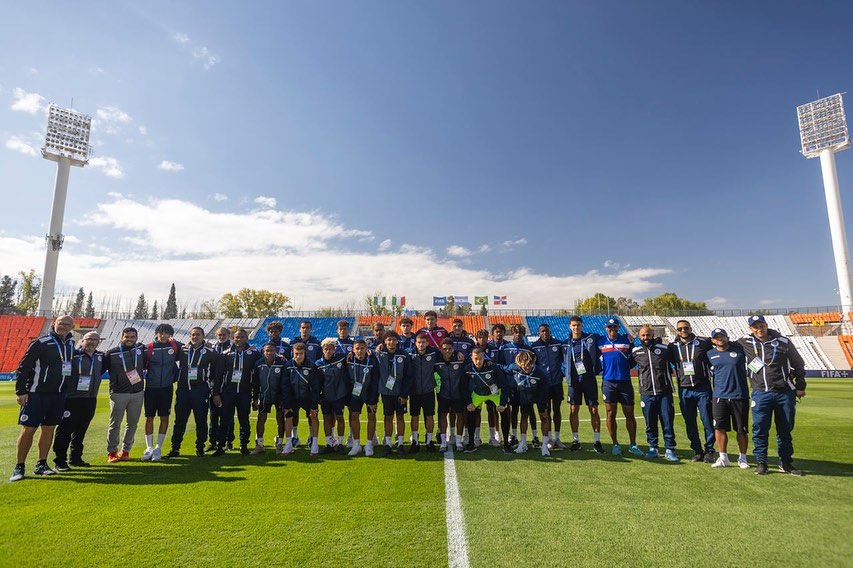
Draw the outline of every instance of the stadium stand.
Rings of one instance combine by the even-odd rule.
[[[691,316],[689,317],[667,317],[669,322],[673,327],[679,319],[685,319],[690,322],[694,332],[698,335],[708,337],[714,328],[724,328],[731,339],[738,339],[750,334],[746,316]],[[776,315],[770,315],[765,317],[770,328],[774,329],[787,336],[796,335],[791,327],[786,316]]]
[[[838,335],[839,342],[849,365],[853,368],[853,335]]]
[[[804,360],[806,369],[813,370],[825,370],[833,368],[828,358],[814,337],[808,336],[791,336],[790,339]]]
[[[97,329],[101,323],[101,319],[95,318],[84,318],[80,317],[74,319],[74,330],[86,330]]]
[[[841,316],[840,312],[823,312],[821,313],[799,313],[791,314],[788,316],[792,322],[797,325],[824,325],[830,323],[841,323]]]
[[[457,316],[446,318],[447,324],[438,323],[445,326],[449,331],[452,327],[452,323],[453,319],[461,319],[463,322],[463,329],[470,334],[474,334],[477,330],[485,328],[485,319],[483,316],[473,315],[467,315],[463,316]],[[445,319],[440,317],[440,321]]]
[[[660,316],[656,316],[621,316],[621,318],[625,324],[632,328],[644,325],[661,326],[667,327],[669,324],[666,319]]]
[[[245,329],[251,334],[252,332],[261,322],[261,318],[226,318],[219,323],[218,327],[226,327],[230,329],[240,328],[241,327]]]
[[[203,328],[207,334],[216,327],[220,320],[192,319],[173,319],[171,320],[107,320],[101,333],[102,341],[99,348],[105,350],[115,347],[120,342],[122,329],[126,327],[133,327],[137,329],[139,342],[146,343],[154,341],[154,331],[160,323],[168,323],[174,328],[175,332],[174,336],[175,340],[181,343],[188,341],[190,330],[197,326]]]
[[[389,315],[370,315],[368,316],[362,316],[358,317],[358,325],[370,327],[376,322],[381,323],[387,327],[391,324],[393,316]]]
[[[510,326],[516,324],[523,323],[523,318],[519,315],[488,315],[488,322],[490,327],[498,323],[504,324],[509,331]]]
[[[552,336],[560,341],[564,340],[569,336],[571,332],[569,328],[569,316],[527,316],[528,335],[538,337],[538,329],[541,324],[549,324]]]
[[[39,337],[47,321],[44,317],[2,315],[0,319],[0,374],[15,371],[27,347],[32,340]]]
[[[605,316],[600,315],[596,316],[581,316],[583,320],[583,326],[584,332],[602,335],[606,334],[605,324],[610,316]],[[629,330],[625,327],[624,323],[620,318],[620,333],[627,333]]]
[[[269,335],[265,328],[271,321],[281,321],[283,328],[282,337],[289,339],[299,335],[299,329],[301,321],[306,320],[312,322],[312,334],[320,340],[329,337],[337,337],[337,322],[342,319],[348,322],[352,330],[355,323],[355,318],[351,317],[341,318],[336,317],[332,318],[321,318],[281,317],[273,316],[265,319],[255,335],[250,341],[251,345],[260,346],[269,341]]]

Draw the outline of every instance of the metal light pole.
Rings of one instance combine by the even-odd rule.
[[[42,155],[45,159],[57,162],[57,171],[49,229],[46,239],[47,248],[38,309],[38,315],[50,315],[52,311],[56,280],[59,252],[62,248],[64,240],[62,230],[70,169],[72,165],[80,167],[85,166],[88,162],[90,151],[89,141],[91,126],[91,117],[80,113],[51,104],[49,108],[47,130]]]

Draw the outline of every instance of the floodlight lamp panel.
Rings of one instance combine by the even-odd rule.
[[[801,143],[801,153],[808,158],[814,158],[825,150],[839,151],[850,147],[851,143],[843,105],[842,92],[798,107],[797,112]]]
[[[90,150],[89,142],[91,127],[91,117],[78,112],[51,104],[49,108],[47,130],[42,155],[47,159],[55,161],[61,158],[69,158],[73,165],[83,166],[88,161]]]

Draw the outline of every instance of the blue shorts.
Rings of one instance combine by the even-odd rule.
[[[143,398],[144,404],[144,416],[148,418],[169,416],[171,412],[172,401],[173,397],[173,389],[170,385],[169,387],[149,388],[145,389]]]
[[[348,404],[349,411],[355,413],[360,413],[365,405],[372,406],[378,405],[378,399],[369,401],[360,398],[354,397],[350,397]]]
[[[316,412],[317,406],[312,400],[308,399],[300,399],[293,401],[292,409],[297,416],[299,409],[303,409],[309,417],[312,411]]]
[[[634,388],[631,380],[608,381],[606,380],[602,382],[602,396],[605,404],[613,404],[620,403],[624,405],[634,405],[635,397]]]
[[[396,415],[399,416],[403,416],[406,412],[406,404],[400,404],[398,395],[385,395],[381,395],[383,407],[383,416],[388,417]]]
[[[40,426],[55,426],[59,424],[63,417],[66,393],[48,393],[30,392],[28,395],[28,402],[21,407],[19,415],[19,424],[25,426],[34,428]]]
[[[581,381],[573,381],[568,390],[568,394],[569,404],[575,406],[581,406],[585,400],[587,406],[598,406],[598,385],[595,378],[588,378]]]
[[[559,403],[565,399],[565,396],[563,388],[563,382],[561,381],[560,383],[551,385],[549,387],[549,401],[556,403],[559,407]]]
[[[409,413],[413,416],[420,416],[422,409],[425,417],[433,416],[435,415],[436,399],[434,392],[431,392],[423,394],[412,394],[409,398]]]
[[[461,398],[456,400],[446,399],[439,396],[438,399],[438,410],[439,414],[446,414],[452,411],[459,413],[464,412],[466,407],[465,401]]]
[[[347,405],[347,397],[336,400],[327,402],[323,401],[321,405],[322,414],[327,415],[333,414],[336,416],[340,416],[344,414],[344,409]]]

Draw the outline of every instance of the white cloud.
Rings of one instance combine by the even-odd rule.
[[[478,248],[477,252],[479,253],[483,253],[488,252],[491,250],[491,246],[487,244],[484,244],[479,247]]]
[[[96,110],[96,117],[101,121],[105,123],[120,123],[125,124],[132,121],[130,115],[119,108],[115,106],[109,105],[110,106],[101,107]]]
[[[193,57],[201,61],[205,70],[209,70],[210,69],[219,62],[219,57],[204,46],[193,48]]]
[[[528,243],[527,239],[522,237],[514,240],[506,240],[501,243],[501,247],[503,251],[512,251],[520,247],[524,246]]]
[[[622,265],[613,261],[608,259],[603,263],[603,267],[609,269],[617,270],[622,267]]]
[[[88,71],[89,71],[90,75],[95,76],[99,76],[103,74],[104,74],[105,70],[102,68],[98,66],[92,66],[94,67],[90,67]]]
[[[19,152],[25,155],[34,157],[39,155],[35,147],[25,141],[19,137],[15,136],[11,136],[5,141],[5,148]]]
[[[37,93],[31,93],[19,88],[14,88],[12,94],[14,99],[10,109],[16,111],[25,112],[31,114],[35,114],[46,107],[44,97]]]
[[[166,160],[163,160],[158,166],[159,169],[166,171],[184,171],[184,165],[182,164]]]
[[[393,242],[389,239],[385,239],[379,243],[378,248],[379,251],[385,251],[389,250]]]
[[[38,69],[34,67],[30,67],[27,72],[31,75],[38,75]]]
[[[89,160],[89,166],[102,172],[106,176],[118,179],[122,178],[124,174],[121,164],[116,158],[105,156],[99,156]]]
[[[141,124],[138,128],[138,130],[139,134],[144,136],[147,135],[147,130],[146,126],[142,125]]]
[[[709,299],[705,300],[706,305],[710,307],[723,307],[729,303],[727,298],[719,296],[716,296]]]
[[[223,202],[228,200],[229,199],[227,195],[220,193],[216,192],[218,193],[214,193],[211,197],[214,201],[219,202]]]
[[[460,258],[471,256],[472,252],[468,249],[464,247],[457,245],[452,245],[445,250],[449,256]]]
[[[183,33],[177,33],[173,35],[173,40],[177,42],[177,43],[184,44],[190,43],[190,39],[188,35]]]
[[[98,243],[116,243],[105,248],[93,248],[84,243],[69,243],[64,250],[59,276],[60,286],[91,288],[97,297],[103,294],[135,299],[140,290],[165,289],[175,281],[182,296],[187,299],[217,297],[227,291],[246,287],[276,289],[296,298],[303,308],[342,304],[376,290],[376,282],[389,282],[415,306],[430,306],[436,283],[453,282],[455,291],[508,295],[513,307],[559,308],[572,306],[574,300],[599,291],[611,296],[642,297],[662,287],[656,280],[671,270],[651,267],[613,272],[590,271],[580,274],[553,275],[521,267],[503,274],[461,266],[425,247],[404,244],[399,250],[357,252],[347,247],[371,232],[346,227],[331,217],[319,213],[269,210],[216,213],[190,202],[174,199],[137,200],[124,196],[113,196],[110,201],[96,204],[88,217],[78,221],[91,228],[91,234],[104,237]],[[12,271],[31,268],[32,259],[43,256],[43,238],[36,236],[12,236],[0,234],[0,264]],[[279,272],[270,269],[270,258],[274,256],[277,265],[296,266],[283,284]],[[217,242],[216,250],[197,247],[198,242]],[[242,235],[246,238],[221,239],[222,235]]]
[[[257,204],[262,205],[269,208],[275,208],[277,204],[277,200],[273,197],[263,196],[257,196],[253,201]]]
[[[781,299],[763,299],[759,301],[760,306],[761,305],[768,305],[777,304],[781,302]]]

